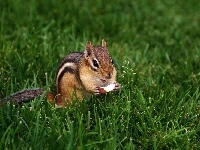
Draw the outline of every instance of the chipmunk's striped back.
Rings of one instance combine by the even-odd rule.
[[[64,75],[64,74],[68,72],[68,73],[77,74],[78,71],[77,68],[78,65],[80,60],[82,57],[84,53],[80,52],[75,52],[77,53],[71,53],[64,58],[59,67],[57,72],[56,83],[58,85],[57,87],[58,89],[61,80]]]

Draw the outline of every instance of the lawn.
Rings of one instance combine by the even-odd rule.
[[[90,100],[86,99],[77,105],[67,108],[56,108],[51,104],[47,102],[44,94],[39,98],[27,103],[16,105],[18,104],[7,103],[0,106],[0,149],[128,149],[200,149],[200,21],[200,4],[198,0],[183,1],[173,0],[157,0],[149,1],[143,0],[125,1],[121,0],[111,1],[87,0],[83,1],[33,0],[0,0],[0,99],[22,89],[39,87],[51,91],[55,91],[55,77],[58,65],[67,53],[84,50],[86,41],[90,40],[95,45],[101,45],[101,39],[105,39],[108,48],[118,70],[117,78],[122,90],[97,97],[93,96]]]

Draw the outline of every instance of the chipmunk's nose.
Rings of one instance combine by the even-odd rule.
[[[106,75],[106,79],[110,79],[111,77],[111,73],[110,72]]]

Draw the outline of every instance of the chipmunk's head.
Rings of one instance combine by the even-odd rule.
[[[103,39],[102,41],[102,45],[100,46],[93,46],[90,41],[86,43],[86,50],[85,48],[84,56],[89,68],[91,76],[99,86],[107,85],[108,83],[115,82],[116,78],[116,70],[111,57],[110,56],[106,46],[106,43]]]

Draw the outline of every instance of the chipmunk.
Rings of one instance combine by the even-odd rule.
[[[57,92],[55,94],[51,92],[47,93],[47,99],[50,101],[55,101],[55,104],[59,106],[64,106],[72,103],[75,98],[78,98],[81,102],[84,97],[90,98],[92,94],[98,95],[104,93],[111,91],[115,91],[120,89],[120,84],[116,82],[116,69],[113,62],[112,58],[110,56],[106,46],[106,42],[102,40],[102,46],[93,46],[89,40],[87,43],[84,52],[76,52],[68,54],[63,60],[60,65],[57,72],[56,79],[56,88]],[[23,101],[28,98],[34,98],[39,96],[45,92],[41,89],[31,89],[29,90],[24,90],[16,93],[4,99],[4,101],[10,99],[15,102]]]

